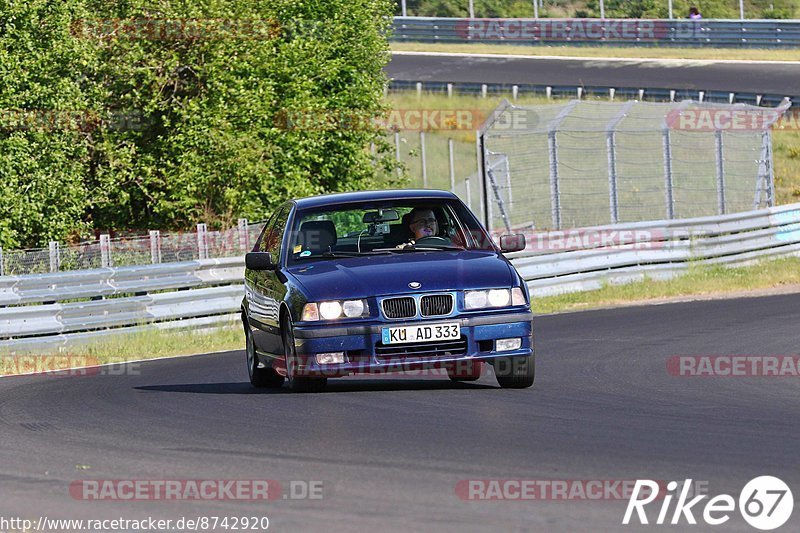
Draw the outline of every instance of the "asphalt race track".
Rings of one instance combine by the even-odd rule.
[[[559,85],[712,90],[794,96],[800,94],[800,62],[783,63],[729,62],[702,60],[653,60],[593,59],[474,57],[467,55],[423,55],[395,52],[385,71],[390,78],[411,81],[458,82]]]
[[[331,382],[325,394],[260,393],[248,386],[243,352],[154,361],[130,368],[133,375],[0,378],[0,516],[71,518],[267,515],[275,531],[619,531],[654,530],[644,526],[620,526],[627,501],[463,501],[454,490],[460,479],[606,480],[650,479],[707,481],[708,493],[737,495],[748,479],[769,474],[782,478],[800,497],[799,424],[797,420],[800,377],[678,377],[667,374],[666,361],[671,355],[798,354],[800,299],[797,294],[747,299],[697,302],[547,316],[536,319],[538,374],[533,390],[500,390],[487,374],[474,384],[456,384],[428,377],[352,378]],[[70,497],[69,483],[83,479],[254,479],[323,481],[324,497],[317,500],[175,502],[84,501]],[[753,531],[736,511],[721,531]],[[797,506],[784,531],[799,530],[800,511]],[[710,529],[685,525],[669,531]],[[651,522],[659,510],[650,509]]]

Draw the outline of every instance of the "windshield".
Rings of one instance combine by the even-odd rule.
[[[468,209],[459,202],[451,200],[435,201],[419,201],[405,200],[375,204],[363,203],[304,210],[298,211],[293,225],[288,256],[290,264],[311,259],[455,250],[495,250],[488,236]]]

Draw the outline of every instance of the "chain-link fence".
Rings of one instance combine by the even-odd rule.
[[[774,183],[770,126],[790,107],[787,100],[775,110],[740,104],[733,105],[687,101],[675,103],[573,101],[562,105],[516,106],[504,101],[486,124],[481,134],[485,187],[489,198],[484,215],[492,229],[560,229],[651,220],[685,218],[730,213],[774,205]]]
[[[140,235],[112,238],[108,235],[100,235],[99,241],[69,245],[52,241],[47,248],[7,251],[0,249],[0,275],[20,275],[52,272],[165,263],[241,255],[252,248],[264,226],[264,222],[250,223],[245,219],[240,219],[237,227],[221,231],[208,231],[206,224],[198,224],[196,232],[178,233],[162,233],[156,230],[149,231],[147,235]]]

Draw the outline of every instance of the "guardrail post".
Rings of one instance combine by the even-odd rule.
[[[149,230],[150,243],[151,263],[154,264],[159,264],[162,262],[161,243],[161,238],[159,230]]]
[[[481,94],[482,98],[486,98],[487,96],[488,88],[487,84],[482,84],[481,87]]]
[[[453,83],[447,83],[447,94],[448,98],[452,98],[453,94]]]
[[[512,85],[512,98],[513,100],[517,100],[518,98],[518,93],[519,89],[518,85]]]
[[[5,274],[4,269],[3,250],[1,246],[0,249],[0,276],[4,276]]]
[[[60,248],[59,243],[54,241],[49,241],[49,250],[50,272],[58,272],[60,268]]]
[[[665,180],[666,208],[666,215],[667,219],[671,220],[675,218],[674,205],[673,177],[672,168],[671,140],[669,128],[664,128],[662,133],[663,145],[664,172]]]
[[[454,142],[452,138],[448,140],[449,169],[450,187],[451,192],[455,192],[455,180],[454,157]]]
[[[246,252],[250,250],[250,241],[248,227],[248,220],[245,218],[238,218],[238,227],[239,245],[241,251]]]
[[[423,85],[422,82],[416,82],[416,88],[417,96],[419,99],[422,95],[422,89]]]
[[[204,223],[198,223],[197,226],[197,233],[198,255],[199,259],[208,259],[208,250],[207,229],[207,225]]]
[[[722,215],[725,214],[726,209],[725,202],[725,191],[724,168],[722,130],[715,130],[716,171],[717,185],[718,214]]]
[[[428,184],[426,162],[425,132],[420,130],[420,147],[421,165],[423,188],[428,189]]]
[[[101,234],[99,239],[101,258],[101,267],[106,268],[111,267],[112,265],[111,248],[110,235],[106,234]]]

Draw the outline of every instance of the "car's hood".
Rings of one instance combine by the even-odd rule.
[[[507,262],[495,253],[486,251],[436,251],[322,260],[290,267],[288,271],[304,289],[308,298],[315,301],[348,298],[360,298],[410,292],[507,287],[514,285],[516,277]],[[409,285],[412,281],[422,284],[419,289],[411,290]]]

